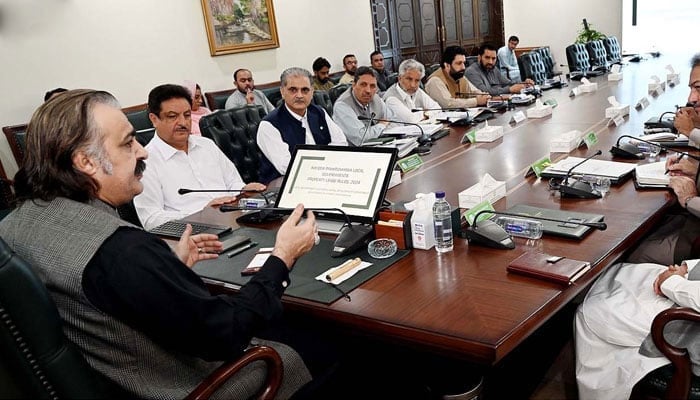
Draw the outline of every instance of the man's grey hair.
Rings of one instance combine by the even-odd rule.
[[[413,59],[406,59],[400,64],[398,72],[400,76],[404,75],[406,73],[410,70],[417,70],[420,74],[421,80],[425,75],[425,68],[423,64]]]
[[[101,130],[97,122],[94,118],[94,114],[91,111],[86,131],[89,140],[86,144],[85,149],[86,154],[95,158],[100,164],[104,171],[108,175],[112,175],[113,171],[113,165],[107,153],[105,145],[104,134]],[[117,108],[121,107],[118,101],[112,96],[108,94],[102,94],[95,97],[89,104],[90,109],[92,110],[96,104],[105,104]]]
[[[306,77],[309,81],[310,85],[313,80],[312,75],[309,71],[303,68],[297,67],[291,67],[284,70],[280,76],[280,83],[282,87],[286,86],[288,78],[292,76]]]
[[[700,67],[700,53],[698,53],[694,55],[691,60],[691,68],[693,68]]]

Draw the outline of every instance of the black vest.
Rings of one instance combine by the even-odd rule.
[[[280,133],[282,139],[288,146],[290,154],[293,152],[297,144],[305,144],[306,140],[306,131],[301,122],[291,115],[284,104],[267,114],[264,119],[273,125]],[[325,117],[325,111],[320,107],[311,103],[307,109],[306,118],[316,144],[323,145],[329,144],[331,140],[330,133]],[[260,172],[260,179],[262,183],[268,183],[281,175],[267,158],[263,155],[261,159]]]

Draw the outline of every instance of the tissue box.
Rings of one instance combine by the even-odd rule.
[[[628,105],[621,105],[617,106],[613,106],[606,108],[605,113],[605,117],[608,118],[613,118],[619,115],[619,116],[623,116],[628,115],[630,110],[630,106]]]
[[[468,209],[480,203],[485,200],[488,200],[492,203],[497,201],[505,196],[506,190],[505,182],[498,182],[492,187],[488,187],[488,190],[482,191],[481,185],[478,183],[469,188],[466,189],[458,194],[459,204],[459,208]]]
[[[496,140],[504,135],[502,126],[486,126],[476,131],[475,138],[477,142],[491,142]]]
[[[552,106],[550,105],[542,105],[541,107],[537,107],[537,106],[530,108],[527,111],[527,117],[530,118],[541,118],[552,114]]]
[[[665,89],[665,84],[664,82],[654,83],[649,83],[648,86],[648,91],[651,92],[663,92]]]
[[[596,83],[591,82],[586,84],[582,84],[578,86],[579,90],[584,93],[588,93],[596,91],[598,87],[597,83]]]
[[[666,77],[666,81],[670,83],[678,84],[680,82],[679,75],[678,73],[667,73]]]
[[[567,153],[577,148],[581,142],[581,139],[583,135],[579,130],[573,130],[559,135],[552,139],[550,143],[550,153]]]
[[[607,75],[608,82],[609,81],[617,81],[622,80],[622,73],[616,73],[612,72]]]

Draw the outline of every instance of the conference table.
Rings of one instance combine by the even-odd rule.
[[[530,165],[545,156],[555,162],[570,155],[584,158],[599,149],[604,152],[598,159],[613,159],[609,150],[621,134],[641,135],[644,121],[687,102],[687,61],[680,57],[674,66],[680,73],[681,83],[656,96],[649,95],[647,86],[653,74],[665,80],[669,60],[661,58],[623,66],[623,80],[609,82],[605,75],[589,79],[598,84],[597,91],[569,97],[570,90],[581,83],[572,80],[567,87],[543,92],[542,100],[555,99],[558,103],[550,117],[508,123],[514,113],[533,106],[523,106],[496,116],[488,124],[504,126],[504,136],[491,143],[460,144],[465,128],[453,128],[450,134],[434,143],[431,153],[422,157],[424,164],[416,170],[403,174],[402,182],[388,191],[386,199],[396,202],[414,199],[416,193],[444,190],[452,207],[458,206],[458,193],[475,184],[486,174],[506,183],[506,196],[493,204],[495,210],[504,210],[517,204],[606,215],[607,230],[594,230],[580,241],[544,235],[534,246],[517,237],[514,250],[503,250],[471,245],[465,239],[455,238],[453,251],[439,256],[435,250],[413,250],[405,257],[352,291],[352,301],[339,300],[325,304],[287,296],[283,299],[287,310],[387,341],[438,354],[445,354],[487,367],[495,365],[592,283],[604,270],[616,262],[647,233],[659,224],[664,214],[676,201],[673,193],[665,190],[636,190],[631,180],[613,186],[607,196],[600,199],[580,199],[564,198],[549,189],[548,180],[525,175]],[[591,262],[592,269],[570,286],[508,273],[506,266],[529,249]],[[585,133],[595,132],[599,141],[589,149],[583,146],[567,154],[549,152],[550,140],[557,135],[575,129]],[[188,219],[236,226],[237,213],[225,213],[209,208],[193,215]],[[610,125],[605,113],[610,95],[621,103],[630,105],[630,113],[619,126]],[[209,281],[216,290],[237,290],[234,286]],[[635,110],[635,104],[646,95],[651,105]]]

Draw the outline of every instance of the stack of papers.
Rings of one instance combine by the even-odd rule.
[[[439,121],[445,121],[451,123],[457,121],[457,120],[468,119],[470,118],[470,113],[466,111],[441,111],[435,115],[435,119]]]
[[[438,130],[442,129],[442,124],[421,124],[420,127],[415,125],[395,126],[388,128],[384,129],[381,134],[383,136],[419,136],[424,133],[427,135],[430,135]]]
[[[670,177],[665,172],[665,162],[662,161],[639,165],[635,169],[635,174],[638,185],[643,186],[651,186],[666,187],[670,181]]]

